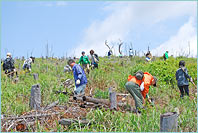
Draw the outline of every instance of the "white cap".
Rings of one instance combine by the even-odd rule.
[[[11,57],[11,53],[7,53],[7,57]]]

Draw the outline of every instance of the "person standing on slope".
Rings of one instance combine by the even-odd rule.
[[[179,68],[176,72],[175,77],[176,75],[177,84],[181,94],[180,96],[182,99],[184,95],[184,91],[185,89],[185,93],[188,97],[189,95],[189,83],[188,79],[190,79],[191,82],[193,82],[192,78],[188,73],[187,67],[186,69],[185,66],[185,61],[181,60],[179,63]]]
[[[90,50],[90,54],[89,58],[91,62],[91,66],[93,69],[98,68],[99,59],[97,54],[94,53],[94,50]]]
[[[16,72],[17,77],[18,76],[14,65],[14,61],[12,57],[11,53],[7,53],[7,57],[6,58],[3,62],[3,70],[4,70],[6,75],[11,78],[13,77],[15,72]]]
[[[90,62],[87,56],[86,56],[84,51],[82,51],[82,56],[81,56],[79,61],[78,64],[82,64],[82,66],[85,72],[87,72],[89,75],[89,68]]]
[[[166,51],[164,55],[164,57],[163,55],[165,62],[168,58],[168,51]]]

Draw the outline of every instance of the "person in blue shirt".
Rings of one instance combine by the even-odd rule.
[[[74,77],[75,83],[75,84],[76,89],[74,89],[74,94],[77,95],[81,95],[85,93],[86,83],[87,85],[87,80],[86,75],[82,67],[78,64],[77,65],[73,59],[69,59],[71,60],[68,60],[68,64],[72,69]]]
[[[184,89],[186,94],[188,97],[189,95],[189,83],[188,79],[190,79],[191,83],[193,81],[191,77],[188,73],[187,68],[185,68],[185,61],[181,60],[179,63],[179,68],[176,72],[176,73],[175,77],[176,75],[177,84],[181,94],[180,97],[183,98],[184,94]]]

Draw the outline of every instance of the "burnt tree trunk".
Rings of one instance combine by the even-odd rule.
[[[40,85],[38,84],[34,85],[33,85],[31,89],[30,105],[30,108],[36,110],[40,110],[41,109],[40,104],[41,106],[41,94]]]
[[[34,80],[38,80],[38,74],[36,73],[33,74]]]
[[[160,117],[160,132],[177,132],[177,128],[178,122],[177,124],[178,114],[175,112],[167,112],[169,113],[162,114]]]
[[[116,92],[111,92],[109,93],[110,103],[110,109],[114,109],[117,110],[117,101]]]

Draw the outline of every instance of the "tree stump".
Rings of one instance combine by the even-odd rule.
[[[33,74],[34,80],[38,80],[38,74],[36,73]]]
[[[41,94],[40,85],[38,84],[34,85],[33,85],[31,89],[30,105],[30,108],[36,110],[40,110],[41,109],[40,104],[41,106]]]
[[[178,124],[177,122],[178,116],[177,112],[167,112],[169,113],[162,114],[160,117],[160,132],[177,132],[177,128]]]
[[[111,92],[109,93],[110,103],[110,109],[114,109],[117,110],[117,101],[116,92]]]

